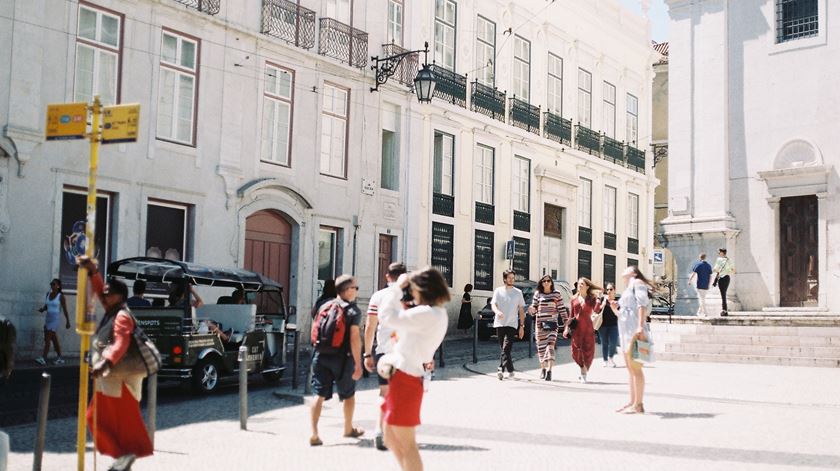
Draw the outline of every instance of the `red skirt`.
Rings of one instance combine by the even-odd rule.
[[[139,457],[152,455],[153,447],[141,415],[139,404],[130,393],[125,384],[123,384],[120,398],[108,396],[100,392],[96,392],[87,410],[87,421],[89,429],[94,438],[95,447],[101,454],[116,458],[128,454],[133,454]],[[93,423],[94,411],[96,415],[96,424]]]
[[[389,381],[388,392],[381,407],[384,414],[383,418],[384,422],[390,425],[406,427],[414,427],[420,424],[420,412],[423,395],[423,379],[409,375],[399,370],[395,370]]]

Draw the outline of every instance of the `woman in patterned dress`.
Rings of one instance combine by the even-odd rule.
[[[587,374],[594,358],[595,345],[594,330],[591,317],[593,312],[600,313],[602,308],[600,299],[596,299],[595,292],[603,290],[587,278],[583,277],[578,280],[577,287],[577,295],[571,301],[571,318],[577,320],[577,325],[572,334],[571,350],[573,358],[580,368],[579,381],[584,384],[587,380]],[[568,323],[562,336],[568,337],[569,333]]]
[[[536,339],[541,369],[541,379],[551,381],[552,374],[551,370],[555,362],[555,348],[558,326],[566,322],[569,316],[568,311],[563,302],[562,295],[555,289],[553,280],[547,275],[540,279],[528,313],[536,316]]]

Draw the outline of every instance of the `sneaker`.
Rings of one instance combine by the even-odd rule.
[[[581,384],[585,384],[587,383],[587,379],[585,374],[583,374],[579,376],[579,381]]]
[[[514,378],[514,372],[512,371],[510,371],[507,376],[510,379]]]
[[[503,380],[504,377],[502,369],[497,372],[497,376],[500,381]]]
[[[60,365],[65,364],[65,360],[62,357],[58,357],[54,362],[55,365]]]
[[[43,366],[46,366],[46,361],[43,357],[39,357],[35,359],[35,362]]]
[[[387,451],[389,449],[385,446],[384,442],[384,438],[382,434],[381,433],[376,435],[374,440],[375,444],[375,447],[379,450],[383,451]]]
[[[728,312],[726,311],[721,311],[720,314],[721,317],[725,317],[728,316]]]
[[[609,366],[608,361],[604,360],[606,361],[603,361],[603,365],[604,367],[608,367]]]
[[[122,456],[115,460],[111,467],[110,466],[109,471],[126,471],[130,470],[132,465],[136,459],[136,456],[133,454],[128,454]]]
[[[616,368],[617,366],[615,362],[611,357],[608,362],[609,366],[613,368]]]

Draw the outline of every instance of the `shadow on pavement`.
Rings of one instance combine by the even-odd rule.
[[[656,416],[662,419],[710,419],[715,417],[720,414],[704,413],[687,413],[665,412],[647,412],[644,414],[651,416]]]

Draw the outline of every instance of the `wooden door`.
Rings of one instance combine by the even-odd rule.
[[[292,225],[276,212],[263,210],[253,214],[246,219],[244,269],[258,272],[282,284],[284,288],[286,299],[288,299],[291,265]]]
[[[394,262],[393,252],[394,236],[384,235],[380,235],[379,238],[378,263],[378,281],[376,289],[381,289],[385,287],[387,283],[385,276],[388,270],[389,265]]]
[[[815,195],[782,198],[780,204],[780,304],[784,307],[816,306],[819,286],[818,265],[818,202]]]

